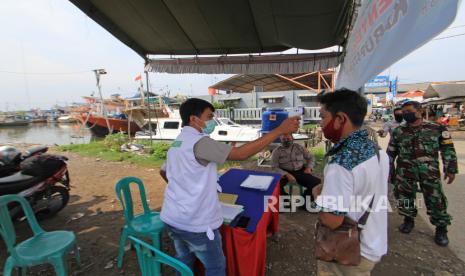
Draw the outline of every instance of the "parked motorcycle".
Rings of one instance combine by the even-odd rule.
[[[0,195],[13,194],[17,194],[27,199],[35,213],[39,219],[51,217],[63,209],[67,204],[69,200],[70,180],[66,162],[67,158],[63,156],[45,153],[44,149],[25,153],[17,152],[11,147],[0,147],[0,165],[1,171],[8,175],[0,178]],[[12,219],[19,219],[23,217],[22,209],[16,204],[12,204],[9,208]]]
[[[11,146],[0,146],[0,177],[8,176],[20,171],[20,163],[27,158],[38,155],[44,153],[48,151],[48,146],[39,146],[29,149],[24,152],[22,152],[16,148]]]

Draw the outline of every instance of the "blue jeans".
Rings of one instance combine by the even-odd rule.
[[[206,233],[195,233],[181,230],[165,224],[168,234],[173,241],[176,251],[176,258],[188,266],[193,270],[193,266],[197,257],[201,261],[205,269],[205,276],[221,276],[226,275],[226,265],[225,258],[222,247],[222,241],[220,232],[218,229],[214,230],[214,240],[209,240]]]

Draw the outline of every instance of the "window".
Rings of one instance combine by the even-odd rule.
[[[227,118],[222,118],[218,120],[222,123],[222,124],[232,126],[237,125],[229,119]]]
[[[143,126],[143,129],[148,131],[149,130],[151,129],[153,132],[156,132],[157,126],[157,124],[152,122],[153,123],[148,123]],[[150,124],[151,126],[148,125]]]
[[[308,102],[317,102],[318,100],[317,101],[317,96],[301,96],[300,99],[301,97],[301,101]]]
[[[175,121],[170,121],[172,122],[167,121],[169,122],[164,122],[164,129],[178,129],[179,127],[179,122]]]
[[[283,100],[283,98],[267,98],[263,99],[264,101],[264,103],[281,103]]]

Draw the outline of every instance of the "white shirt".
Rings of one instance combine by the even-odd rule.
[[[345,151],[350,154],[341,157],[342,153],[336,162],[331,162],[325,166],[324,173],[324,183],[321,195],[316,200],[316,204],[321,207],[325,211],[345,214],[355,221],[358,221],[368,207],[371,199],[375,196],[370,214],[366,223],[361,232],[361,255],[370,260],[376,262],[380,260],[382,256],[387,253],[387,213],[390,207],[387,195],[388,187],[389,163],[389,159],[385,151],[379,150],[379,161],[377,155],[366,156],[363,151],[353,150],[358,146],[354,146]],[[352,158],[360,152],[360,158]]]
[[[186,231],[197,233],[206,232],[209,238],[213,240],[213,234],[212,230],[219,228],[223,222],[220,205],[217,194],[217,164],[213,162],[203,165],[197,159],[194,153],[194,148],[198,141],[207,136],[190,127],[184,127],[181,133],[173,143],[167,155],[167,160],[165,168],[168,180],[168,184],[165,191],[165,195],[160,217],[162,221],[173,227]]]

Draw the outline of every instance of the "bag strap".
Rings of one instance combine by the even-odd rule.
[[[371,214],[371,210],[374,200],[375,197],[374,194],[371,200],[368,208],[360,218],[358,221],[358,225],[361,226],[365,225],[369,216],[370,212]]]

